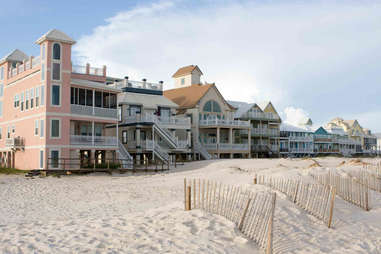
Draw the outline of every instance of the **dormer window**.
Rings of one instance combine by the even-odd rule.
[[[57,43],[56,42],[53,46],[53,59],[56,60],[60,60],[61,58],[61,46]]]

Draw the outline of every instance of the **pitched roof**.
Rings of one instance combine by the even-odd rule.
[[[346,123],[350,126],[353,126],[356,121],[357,120],[344,120],[342,121]]]
[[[199,84],[195,84],[187,87],[172,89],[164,91],[164,96],[171,100],[178,105],[179,105],[179,108],[193,108],[207,92],[211,87],[215,86],[215,84],[207,84],[203,85]]]
[[[312,131],[305,129],[289,124],[285,123],[281,123],[280,127],[280,131],[297,132],[303,132],[308,133]]]
[[[228,101],[228,103],[232,106],[238,110],[234,113],[234,118],[238,118],[242,117],[245,113],[247,113],[249,109],[256,105],[255,103],[249,103],[237,101]]]
[[[118,94],[118,102],[121,104],[130,104],[141,105],[145,108],[153,109],[157,109],[158,107],[162,107],[177,108],[178,106],[177,104],[165,97],[160,95],[141,94],[137,93],[126,92]]]
[[[0,63],[2,63],[6,61],[16,61],[21,62],[28,59],[28,57],[25,53],[20,50],[16,49],[1,59],[0,58]]]
[[[71,44],[75,44],[77,42],[75,41],[67,35],[61,31],[56,29],[53,29],[49,31],[37,40],[36,43],[39,44],[46,40],[50,40],[62,42]]]
[[[197,65],[188,65],[190,66],[186,66],[179,69],[171,76],[174,78],[179,77],[190,74],[196,69],[198,69],[198,71],[202,74],[203,74]]]

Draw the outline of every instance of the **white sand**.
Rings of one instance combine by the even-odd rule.
[[[362,167],[360,163],[351,163],[349,159],[335,158],[316,159],[322,167],[310,167],[315,161],[299,159],[224,160],[192,162],[163,174],[141,175],[126,174],[77,176],[54,177],[27,179],[22,176],[8,176],[0,175],[0,253],[182,253],[260,253],[255,244],[245,238],[231,222],[222,217],[205,213],[198,210],[185,212],[183,208],[183,177],[212,179],[226,183],[244,186],[248,188],[262,190],[268,188],[260,185],[252,186],[252,179],[255,172],[281,176],[308,175],[309,170],[323,170],[327,167],[344,170]],[[299,208],[286,199],[285,195],[278,193],[275,216],[274,253],[381,253],[381,193],[372,192],[372,210],[367,212],[337,197],[334,212],[334,229],[328,229],[323,223]],[[375,162],[374,158],[361,161]]]

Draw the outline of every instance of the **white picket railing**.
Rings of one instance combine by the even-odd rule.
[[[75,104],[71,104],[71,113],[82,115],[91,116],[101,117],[117,119],[118,113],[117,109],[108,108],[104,108],[89,106],[79,105]]]
[[[70,138],[70,143],[71,145],[90,146],[105,146],[116,147],[118,144],[118,138],[114,136],[95,136],[75,135],[71,135]]]
[[[202,126],[217,126],[234,127],[250,127],[250,121],[233,120],[225,119],[220,119],[217,118],[213,119],[204,119],[199,121],[199,125]]]

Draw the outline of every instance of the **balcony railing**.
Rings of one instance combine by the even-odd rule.
[[[297,141],[312,142],[314,138],[312,137],[314,136],[289,136],[289,140],[292,141]]]
[[[188,117],[162,117],[151,114],[146,114],[140,115],[142,114],[138,114],[134,116],[129,116],[125,115],[123,119],[124,123],[155,123],[161,125],[162,125],[185,126],[190,127],[190,118]]]
[[[21,137],[14,137],[10,138],[7,138],[5,141],[6,148],[7,147],[13,149],[23,149],[25,146],[25,139]]]
[[[280,120],[280,118],[275,114],[268,112],[248,112],[243,115],[244,119],[245,118],[256,120]]]
[[[72,73],[79,74],[93,75],[98,76],[104,76],[105,72],[105,67],[101,68],[91,67],[90,66],[88,63],[86,66],[74,65],[72,65]]]
[[[313,148],[291,148],[288,150],[292,153],[313,153]]]
[[[278,129],[270,128],[251,128],[251,135],[254,136],[272,136],[279,137],[280,135],[280,131]]]
[[[111,118],[117,121],[118,113],[117,109],[108,108],[104,108],[88,106],[73,104],[71,104],[71,113],[76,114],[88,116],[94,116],[98,117]]]
[[[34,58],[30,56],[29,60],[26,61],[22,64],[18,65],[14,68],[11,68],[8,73],[9,78],[13,77],[19,74],[24,72],[24,71],[32,69],[40,65],[41,61],[40,56]]]
[[[199,125],[202,126],[210,126],[229,127],[250,127],[250,121],[232,120],[225,119],[221,119],[215,118],[217,119],[210,119],[200,120]]]
[[[227,151],[231,150],[236,151],[244,151],[249,150],[249,145],[247,144],[238,144],[222,143],[218,144],[214,143],[205,143],[201,145],[208,150],[218,150]]]
[[[70,138],[70,143],[71,145],[88,146],[93,146],[98,147],[96,146],[117,147],[118,145],[118,138],[114,136],[89,136],[75,135],[71,135]]]
[[[116,81],[112,84],[109,85],[111,86],[115,86],[113,87],[121,89],[124,88],[131,88],[144,89],[162,91],[163,89],[163,84],[161,83],[152,83],[144,81],[137,81],[125,79],[126,80]]]

